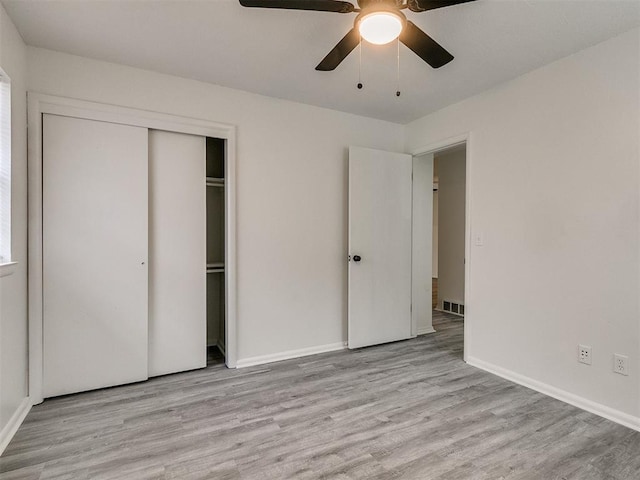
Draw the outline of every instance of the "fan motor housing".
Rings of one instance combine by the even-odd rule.
[[[404,4],[404,0],[357,0],[358,6],[363,10],[372,7],[387,5],[391,7],[395,7],[397,9],[401,8]]]
[[[371,4],[366,7],[362,8],[360,12],[356,17],[354,21],[354,27],[357,29],[360,22],[367,16],[371,15],[371,14],[387,12],[392,14],[396,16],[402,21],[403,29],[406,24],[406,16],[397,8],[392,4],[396,2],[391,2],[391,4],[387,1],[382,0],[377,2],[374,0],[370,0],[367,3],[371,2]]]

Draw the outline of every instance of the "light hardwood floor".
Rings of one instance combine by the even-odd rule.
[[[412,340],[359,350],[324,354],[253,368],[229,370],[216,363],[203,370],[158,378],[142,383],[48,400],[33,409],[0,460],[1,480],[194,479],[447,479],[640,480],[640,434],[462,363],[462,319],[444,314],[434,315],[437,333]]]

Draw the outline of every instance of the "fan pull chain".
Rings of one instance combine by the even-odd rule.
[[[359,62],[358,79],[357,89],[363,89],[363,85],[361,81],[361,76],[362,56],[362,37],[360,34],[359,49]]]
[[[398,36],[397,41],[397,88],[396,95],[398,98],[401,94],[400,87],[400,41]]]

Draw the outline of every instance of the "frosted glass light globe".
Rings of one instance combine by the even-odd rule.
[[[375,12],[364,16],[359,23],[359,31],[363,39],[373,44],[380,45],[386,44],[396,39],[400,34],[403,27],[403,23],[399,16],[389,12]]]

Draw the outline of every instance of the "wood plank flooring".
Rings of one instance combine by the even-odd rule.
[[[462,362],[462,319],[438,312],[434,321],[437,333],[412,340],[358,350],[331,353],[238,370],[228,370],[218,363],[202,370],[158,378],[142,383],[52,399],[34,407],[0,460],[0,480],[215,479],[337,479],[449,479],[640,480],[640,434],[470,366]]]

